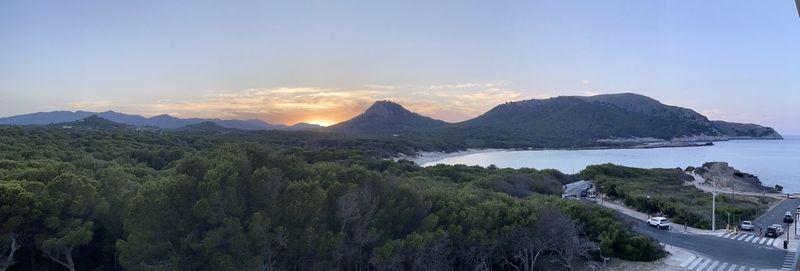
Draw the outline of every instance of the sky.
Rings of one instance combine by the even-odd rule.
[[[0,116],[56,110],[114,111],[151,116],[165,113],[180,117],[257,118],[273,123],[308,122],[327,125],[353,117],[377,100],[393,100],[416,112],[452,122],[470,119],[503,102],[558,96],[632,92],[649,96],[668,104],[691,108],[713,119],[770,125],[785,134],[800,134],[800,18],[793,0],[739,1],[638,1],[246,1],[31,1],[0,1]]]

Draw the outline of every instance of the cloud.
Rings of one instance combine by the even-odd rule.
[[[257,118],[273,123],[292,124],[298,122],[336,123],[350,118],[360,113],[376,100],[392,100],[418,113],[452,122],[462,121],[479,115],[501,103],[535,97],[514,89],[505,81],[473,82],[436,85],[369,85],[357,88],[325,88],[301,86],[295,87],[256,88],[237,90],[211,91],[194,98],[179,100],[161,100],[146,104],[126,104],[113,101],[90,101],[74,102],[69,105],[74,109],[97,110],[115,109],[124,112],[151,116],[161,114],[168,114],[180,117],[193,117],[235,119],[244,119]]]
[[[590,81],[588,80],[581,80],[581,84],[584,84],[585,85],[590,83]]]
[[[82,110],[103,110],[114,107],[118,105],[116,102],[107,100],[97,100],[91,101],[79,101],[73,102],[69,104],[70,108]]]

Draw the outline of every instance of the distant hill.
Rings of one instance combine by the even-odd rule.
[[[91,115],[86,118],[74,121],[68,122],[64,122],[55,124],[51,124],[48,126],[66,129],[78,129],[101,130],[130,130],[137,129],[137,126],[119,123],[106,119],[96,115]],[[142,129],[147,129],[147,127],[139,127]]]
[[[224,127],[214,122],[210,121],[206,121],[198,123],[190,124],[184,127],[177,129],[181,131],[205,132],[223,132],[235,130],[236,129],[228,128]]]
[[[724,134],[734,139],[752,139],[756,138],[771,139],[782,139],[782,136],[777,131],[772,128],[754,124],[733,123],[722,121],[712,121],[715,127]]]
[[[318,125],[301,122],[290,126],[283,128],[283,130],[290,130],[294,131],[301,130],[318,130],[323,129],[326,127]]]
[[[188,125],[211,121],[223,127],[244,130],[274,130],[285,129],[294,130],[315,129],[318,127],[304,126],[290,127],[285,125],[275,124],[271,124],[257,119],[243,120],[233,120],[190,118],[186,119],[178,118],[168,115],[158,115],[149,118],[137,115],[132,115],[110,111],[99,112],[75,111],[55,111],[51,112],[42,112],[6,117],[0,118],[0,124],[13,125],[43,125],[76,121],[94,115],[116,122],[136,126],[149,126],[158,127],[164,129],[176,129],[184,127]]]
[[[446,122],[417,114],[406,109],[396,103],[388,101],[377,101],[363,113],[351,119],[332,126],[328,127],[329,131],[348,133],[393,133],[412,132],[429,131],[448,126]]]

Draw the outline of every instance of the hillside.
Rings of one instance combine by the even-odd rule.
[[[130,130],[137,129],[136,126],[119,123],[106,119],[96,115],[92,115],[82,119],[78,120],[69,122],[65,122],[54,124],[49,125],[53,127],[58,127],[64,129],[78,129],[101,130]]]
[[[722,121],[711,121],[719,131],[733,139],[782,139],[783,137],[776,131],[772,128],[754,124],[733,123]]]
[[[54,111],[50,112],[40,112],[6,117],[0,118],[0,124],[13,125],[44,125],[76,121],[94,115],[119,123],[137,126],[151,126],[166,129],[178,129],[192,124],[196,124],[209,121],[217,124],[223,127],[244,130],[279,130],[281,129],[294,130],[314,129],[318,127],[303,126],[291,127],[279,124],[272,124],[256,119],[242,120],[232,119],[228,120],[218,119],[188,118],[179,118],[164,114],[151,117],[146,117],[138,115],[125,114],[113,111],[96,112],[78,111]]]
[[[430,131],[447,126],[446,122],[417,114],[408,110],[396,103],[388,101],[377,101],[363,113],[349,120],[329,127],[329,131],[348,133],[391,133],[414,132]]]
[[[749,138],[758,139],[782,139],[774,129],[752,124],[741,124],[710,120],[704,116],[690,109],[667,105],[648,97],[631,93],[585,96],[564,96],[545,99],[536,99],[504,103],[475,118],[452,124],[422,116],[407,110],[398,104],[386,101],[377,102],[359,116],[328,128],[329,131],[345,133],[380,134],[413,134],[425,139],[440,140],[467,147],[488,148],[562,148],[605,147],[636,146],[647,143],[714,141],[721,140]]]
[[[224,132],[233,130],[235,129],[224,127],[214,122],[210,121],[203,121],[205,122],[190,124],[184,127],[177,129],[181,131],[202,132]]]

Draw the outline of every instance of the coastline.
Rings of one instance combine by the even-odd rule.
[[[395,161],[405,159],[413,162],[418,165],[422,166],[448,158],[490,152],[534,151],[557,150],[569,151],[588,150],[602,150],[625,149],[645,149],[668,148],[705,147],[710,146],[714,146],[714,142],[734,141],[745,140],[783,140],[783,138],[729,138],[722,140],[696,141],[671,141],[649,142],[639,142],[638,144],[611,146],[581,147],[569,148],[512,148],[508,149],[492,148],[479,149],[474,148],[453,152],[431,151],[433,152],[418,152],[413,155],[407,155],[401,154],[390,159]]]

